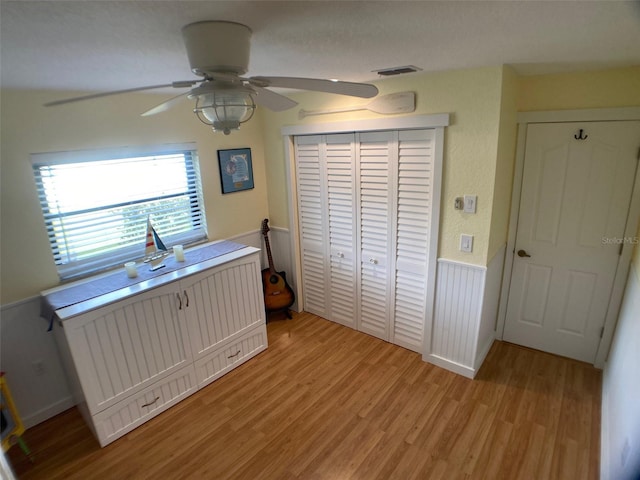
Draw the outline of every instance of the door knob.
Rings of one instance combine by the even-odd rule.
[[[521,250],[518,251],[517,254],[519,257],[531,257],[531,255],[527,254],[527,252],[526,251],[521,249]]]

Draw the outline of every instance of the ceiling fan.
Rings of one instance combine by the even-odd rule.
[[[251,29],[243,24],[225,21],[201,21],[184,26],[182,32],[192,72],[203,78],[100,93],[49,102],[45,106],[53,106],[118,94],[171,87],[189,90],[143,113],[144,117],[169,110],[185,98],[197,100],[194,111],[201,121],[212,126],[213,130],[228,134],[250,119],[257,105],[279,112],[292,108],[298,104],[293,100],[267,88],[276,87],[315,91],[367,98],[377,96],[378,90],[374,85],[321,79],[289,77],[241,77],[248,71]]]

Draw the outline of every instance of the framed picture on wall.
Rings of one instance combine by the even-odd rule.
[[[254,183],[251,152],[250,148],[244,148],[240,149],[236,149],[218,150],[218,158],[222,193],[225,194],[254,188]]]

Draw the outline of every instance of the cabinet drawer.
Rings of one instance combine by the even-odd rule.
[[[197,388],[193,366],[188,366],[162,379],[156,383],[133,395],[94,416],[94,422],[100,445],[104,446],[127,433],[158,414],[195,392]]]
[[[235,341],[214,352],[198,361],[195,362],[196,376],[199,387],[209,384],[232,369],[248,360],[267,348],[267,339],[266,324],[261,324],[244,335]]]

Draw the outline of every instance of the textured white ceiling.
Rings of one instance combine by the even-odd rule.
[[[248,25],[253,31],[249,75],[273,75],[336,78],[351,81],[369,81],[378,77],[373,71],[381,68],[413,64],[427,71],[434,71],[511,64],[520,74],[531,74],[640,65],[640,2],[598,1],[469,1],[383,1],[282,1],[24,1],[3,1],[0,5],[0,79],[2,87],[98,91],[164,83],[192,78],[180,32],[181,27],[191,22],[205,20],[230,20]]]

